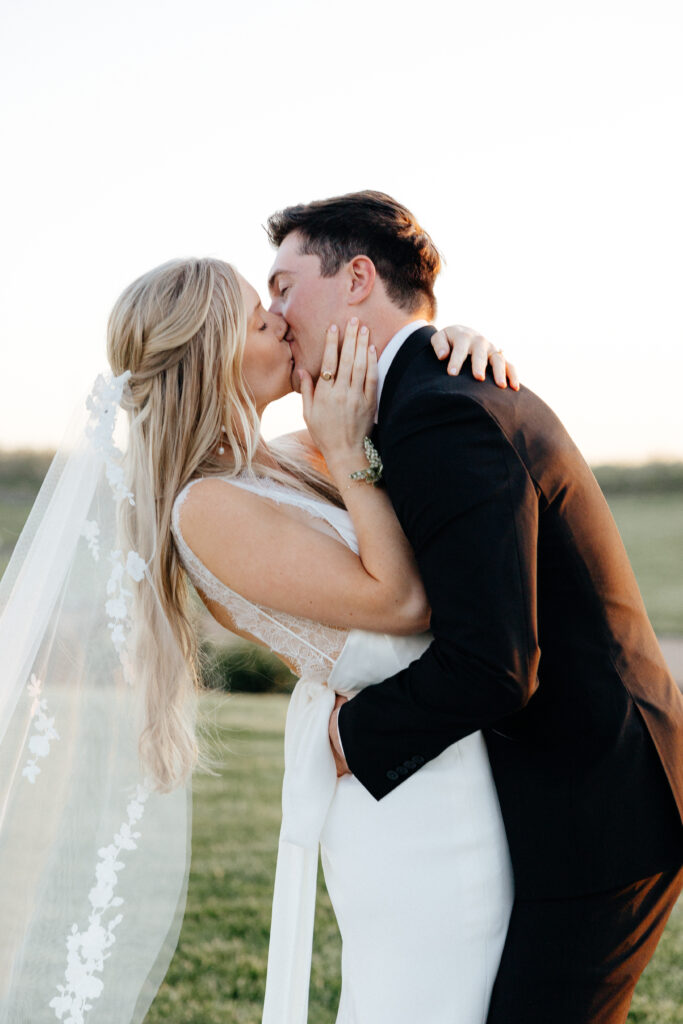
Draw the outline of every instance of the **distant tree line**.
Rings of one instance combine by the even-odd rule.
[[[641,465],[607,464],[591,467],[605,495],[621,494],[683,493],[683,461],[652,461]],[[28,500],[32,501],[39,489],[54,454],[50,451],[16,450],[6,451],[0,450],[0,497],[8,492],[26,494]]]
[[[21,498],[26,496],[26,500],[32,502],[40,487],[54,455],[54,451],[14,450],[9,451],[0,449],[0,496],[6,497],[10,494],[14,497]]]

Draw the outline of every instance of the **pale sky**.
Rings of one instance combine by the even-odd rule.
[[[678,0],[467,0],[375,0],[349,5],[297,0],[238,4],[213,0],[122,0],[106,5],[88,0],[3,0],[0,18],[1,166],[0,447],[57,445],[74,403],[105,364],[105,324],[115,297],[135,276],[174,256],[215,255],[233,262],[266,298],[265,278],[273,256],[261,226],[273,209],[365,187],[389,192],[412,209],[448,260],[437,290],[440,324],[463,323],[479,328],[517,363],[522,379],[555,409],[591,463],[683,457],[683,194],[683,4]],[[299,398],[288,398],[265,414],[266,437],[299,426]]]

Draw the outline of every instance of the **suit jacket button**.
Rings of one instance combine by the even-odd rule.
[[[395,771],[391,770],[386,773],[386,776],[389,780],[394,781],[398,779],[398,773]]]
[[[421,766],[425,762],[425,758],[421,755],[413,755],[412,760],[416,766]]]
[[[404,767],[410,771],[414,770],[417,766],[414,760],[408,760],[404,762]]]
[[[400,775],[404,775],[408,774],[408,770],[403,764],[398,766],[396,770]]]

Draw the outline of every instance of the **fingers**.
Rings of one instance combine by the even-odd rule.
[[[351,382],[353,366],[355,357],[357,336],[358,336],[359,324],[357,317],[353,317],[346,326],[337,369],[337,379],[340,383],[348,386]]]
[[[368,348],[367,363],[367,367],[364,392],[366,400],[372,408],[376,408],[377,399],[378,377],[378,359],[376,349],[374,345]]]
[[[358,332],[352,369],[351,384],[357,390],[362,391],[364,386],[367,368],[367,362],[369,339],[369,332],[367,326],[363,325]]]
[[[461,325],[454,325],[437,332],[431,339],[431,343],[438,357],[442,359],[451,354],[447,366],[447,372],[454,376],[459,374],[466,359],[477,351],[477,347],[483,343],[487,345],[482,337],[472,329]],[[481,370],[481,365],[477,365],[477,369]],[[475,369],[473,357],[473,370]]]
[[[502,388],[507,388],[506,360],[501,350],[495,350],[489,353],[488,360],[492,368],[494,380],[497,385]]]
[[[356,343],[350,390],[361,396],[374,412],[376,404],[378,373],[377,368],[377,356],[375,347],[369,345],[370,336],[368,326],[362,325],[359,330]]]
[[[460,334],[453,340],[453,349],[448,363],[447,372],[451,375],[458,375],[461,369],[463,364],[469,353],[470,345],[470,338]]]
[[[495,382],[500,388],[505,388],[509,385],[512,389],[518,391],[520,387],[519,377],[515,366],[507,361],[502,351],[500,349],[489,352],[488,360],[491,365]]]
[[[328,733],[331,747],[334,758],[337,776],[340,777],[350,771],[348,765],[341,749],[339,736],[338,719],[339,708],[349,699],[339,694],[336,694],[334,707],[330,717],[328,728]]]
[[[449,336],[448,329],[443,329],[434,333],[431,337],[430,342],[437,356],[440,360],[446,358],[451,350],[449,342]]]
[[[458,375],[466,358],[469,354],[471,341],[473,333],[470,329],[458,326],[450,326],[435,333],[430,339],[433,348],[438,358],[443,359],[450,355],[447,367],[448,374]]]
[[[489,360],[489,349],[494,347],[481,335],[476,335],[471,345],[471,356],[472,374],[478,380],[485,380],[487,364]]]
[[[520,381],[518,373],[515,366],[507,361],[506,366],[507,375],[510,387],[517,392],[520,388]]]
[[[302,399],[304,420],[309,423],[313,402],[314,388],[312,379],[309,373],[302,369],[297,371],[300,379],[300,391]]]
[[[327,330],[326,335],[321,366],[321,376],[328,373],[332,376],[328,380],[333,381],[337,373],[338,360],[339,356],[338,351],[338,329],[336,324],[332,324]]]

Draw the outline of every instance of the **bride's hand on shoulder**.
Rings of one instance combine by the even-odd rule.
[[[447,372],[452,375],[458,375],[466,359],[471,356],[471,374],[478,380],[484,380],[487,364],[491,365],[495,383],[502,388],[509,386],[514,390],[519,390],[520,384],[518,374],[514,365],[506,360],[502,350],[496,347],[484,337],[473,329],[460,325],[452,325],[436,332],[431,339],[432,346],[439,360],[448,358]]]
[[[307,370],[299,371],[304,418],[313,441],[329,462],[330,453],[341,458],[349,454],[357,456],[362,447],[363,439],[373,428],[377,398],[377,354],[370,342],[369,329],[354,318],[346,325],[341,351],[338,344],[339,334],[337,326],[332,324],[327,332],[319,379],[315,384]]]

